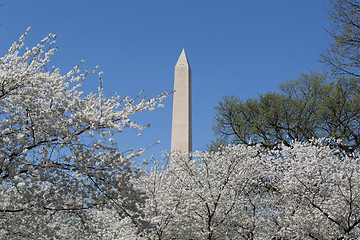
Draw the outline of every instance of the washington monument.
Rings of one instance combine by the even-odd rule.
[[[172,125],[171,146],[171,151],[178,150],[185,151],[189,153],[192,151],[192,120],[191,97],[191,70],[184,49],[183,49],[177,62],[175,66],[174,81],[173,107]]]

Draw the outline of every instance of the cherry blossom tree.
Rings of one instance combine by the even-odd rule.
[[[185,153],[175,152],[169,155],[164,162],[154,162],[150,169],[145,169],[142,175],[134,180],[134,187],[140,192],[145,192],[146,200],[143,205],[138,205],[141,209],[139,216],[147,226],[141,232],[131,217],[122,218],[115,208],[96,207],[79,213],[82,219],[87,219],[84,225],[74,216],[50,218],[52,226],[69,239],[80,238],[105,239],[223,239],[328,239],[356,239],[360,238],[359,227],[360,221],[359,156],[355,154],[351,156],[328,147],[324,141],[317,140],[310,143],[293,142],[290,147],[283,146],[281,151],[265,151],[259,146],[248,146],[242,145],[228,146],[217,152],[196,152],[190,155]],[[63,223],[58,219],[67,219],[69,223]]]
[[[31,48],[25,47],[24,40],[30,29],[11,46],[7,54],[0,58],[0,199],[0,236],[7,239],[17,238],[36,239],[56,237],[61,228],[58,223],[69,222],[74,226],[81,225],[86,228],[85,211],[94,207],[111,207],[120,218],[126,217],[141,230],[141,223],[138,218],[139,207],[145,198],[143,192],[134,187],[133,180],[140,174],[130,159],[143,153],[143,149],[128,151],[126,154],[120,150],[114,138],[126,128],[141,130],[145,127],[130,119],[133,114],[147,110],[153,110],[159,106],[167,92],[149,100],[142,98],[132,99],[128,97],[122,98],[115,94],[109,97],[104,96],[102,88],[103,72],[99,72],[100,86],[96,91],[86,94],[81,90],[86,78],[96,70],[84,71],[83,61],[65,74],[61,74],[59,68],[49,67],[50,59],[56,50],[54,46],[56,37],[53,33]]]
[[[276,182],[277,195],[273,199],[272,215],[274,222],[278,227],[278,234],[284,239],[356,239],[360,237],[360,168],[360,159],[358,155],[349,156],[330,149],[326,146],[295,143],[290,147],[285,147],[283,152],[278,152],[270,159],[273,164],[271,180]]]
[[[328,147],[322,139],[306,143],[294,142],[289,146],[282,146],[280,151],[265,151],[258,145],[252,146],[238,145],[226,147],[216,152],[195,152],[190,156],[184,153],[176,152],[169,155],[168,164],[158,163],[138,180],[137,186],[146,191],[147,197],[144,210],[145,217],[153,229],[146,235],[147,239],[323,239],[358,239],[360,235],[359,227],[360,221],[360,157],[356,154],[350,155]]]
[[[261,239],[266,231],[263,227],[267,226],[266,207],[265,196],[270,190],[266,180],[263,176],[265,169],[259,154],[259,147],[238,145],[228,147],[216,152],[194,152],[191,157],[185,153],[175,152],[170,155],[170,165],[156,165],[143,179],[142,185],[148,196],[144,212],[153,227],[150,239]]]

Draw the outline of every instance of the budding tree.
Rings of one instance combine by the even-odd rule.
[[[293,141],[308,141],[321,138],[340,140],[329,143],[333,147],[341,149],[349,153],[360,150],[360,90],[356,83],[351,79],[339,78],[335,81],[328,81],[326,74],[311,72],[311,74],[301,74],[299,78],[279,85],[280,93],[269,92],[243,101],[238,96],[225,96],[215,109],[216,113],[213,128],[220,138],[217,143],[213,144],[214,149],[225,140],[237,144],[245,144],[249,145],[260,144],[267,149],[276,149],[283,145],[290,146]]]
[[[157,97],[149,100],[141,99],[137,101],[116,95],[104,97],[101,86],[93,93],[85,94],[81,91],[83,83],[89,75],[95,71],[82,71],[83,62],[65,74],[61,74],[57,67],[49,71],[49,61],[55,50],[54,44],[56,36],[51,34],[31,49],[24,46],[24,40],[29,30],[13,44],[6,55],[0,58],[0,196],[2,200],[0,204],[0,234],[9,239],[18,237],[33,238],[38,234],[45,238],[56,236],[58,227],[50,224],[39,227],[37,222],[51,221],[62,216],[68,221],[85,222],[80,213],[84,209],[111,205],[122,216],[127,216],[137,225],[135,213],[138,212],[138,207],[144,195],[133,187],[132,179],[138,174],[130,159],[141,154],[143,150],[122,154],[114,140],[114,135],[122,132],[125,127],[140,130],[144,127],[131,120],[131,114],[156,108],[167,94],[163,93]],[[102,71],[98,75],[102,83]]]
[[[328,31],[330,38],[329,47],[321,55],[322,62],[329,66],[333,73],[339,75],[343,75],[353,77],[357,80],[360,76],[359,66],[360,68],[360,60],[358,51],[360,38],[360,0],[330,0],[331,8],[329,11],[329,19],[331,23],[331,27]]]

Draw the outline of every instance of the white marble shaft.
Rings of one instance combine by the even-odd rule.
[[[178,150],[185,151],[190,153],[192,150],[192,120],[191,97],[191,70],[184,49],[183,49],[179,58],[175,66],[174,83],[173,106],[172,130],[171,141],[171,151]]]

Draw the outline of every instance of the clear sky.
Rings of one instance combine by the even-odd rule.
[[[52,64],[61,69],[65,73],[73,66],[85,59],[89,70],[98,64],[104,73],[104,87],[106,94],[116,92],[122,96],[136,96],[139,91],[144,90],[148,97],[155,96],[163,91],[173,89],[174,66],[183,48],[186,52],[192,71],[193,117],[193,150],[202,149],[214,138],[211,128],[213,122],[214,108],[224,95],[238,95],[244,100],[250,97],[255,97],[260,93],[277,90],[277,86],[284,81],[296,78],[301,73],[313,69],[321,71],[323,66],[318,61],[320,52],[327,48],[329,39],[326,30],[329,26],[326,10],[330,7],[328,0],[199,0],[101,0],[2,0],[6,4],[0,7],[0,54],[4,55],[12,43],[30,26],[33,28],[26,41],[29,46],[35,44],[49,33],[58,34],[57,45],[59,49],[53,57]],[[146,146],[160,140],[161,144],[147,150],[157,158],[163,150],[170,150],[172,106],[172,95],[165,102],[165,107],[156,111],[137,115],[136,120],[140,123],[151,123],[151,128],[143,131],[141,137],[137,137],[134,130],[119,138],[119,144],[122,149],[132,146]],[[99,83],[95,76],[86,83],[87,91],[95,91]]]

